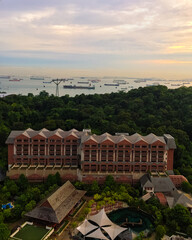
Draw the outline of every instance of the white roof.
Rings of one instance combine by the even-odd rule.
[[[109,218],[107,216],[103,208],[100,212],[95,215],[90,216],[89,219],[90,220],[98,224],[100,227],[108,225],[112,225],[113,224]]]
[[[99,227],[97,230],[92,233],[91,233],[85,237],[100,239],[101,240],[110,240],[105,236],[104,235],[101,231]]]
[[[111,226],[107,227],[102,227],[108,234],[112,240],[113,240],[122,232],[128,229],[126,228],[124,228],[117,225],[113,223]]]
[[[98,228],[99,227],[95,226],[92,224],[86,219],[85,219],[83,223],[78,227],[77,228],[78,232],[79,231],[84,235],[88,234],[89,232],[94,230]]]

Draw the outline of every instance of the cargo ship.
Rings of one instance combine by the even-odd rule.
[[[38,77],[32,76],[31,75],[30,80],[44,80],[44,77]]]
[[[95,89],[95,88],[94,84],[93,86],[84,86],[70,85],[63,85],[63,88],[68,89]]]
[[[10,79],[10,76],[5,76],[1,75],[0,78],[5,79]]]
[[[89,84],[89,82],[85,81],[78,81],[78,84]]]
[[[119,86],[119,84],[117,83],[107,83],[103,85],[107,86]]]
[[[23,79],[17,79],[16,78],[8,80],[11,81],[18,82],[22,80]]]

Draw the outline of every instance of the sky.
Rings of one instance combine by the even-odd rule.
[[[41,74],[52,75],[56,77],[75,76],[114,76],[137,77],[152,77],[170,79],[192,79],[192,0],[0,0],[0,74]]]

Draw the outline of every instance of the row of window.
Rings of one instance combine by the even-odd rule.
[[[18,139],[15,141],[19,143],[23,142],[26,143],[30,142],[34,142],[38,143],[37,142],[41,143],[50,142],[55,143],[53,142],[59,143],[63,142],[62,143],[66,142],[71,143],[77,143],[77,140],[72,140],[66,139],[68,140],[62,139],[56,139],[58,140],[52,139],[44,139],[46,140],[42,139],[38,140],[40,139]]]
[[[151,144],[147,145],[133,145],[135,144],[129,145],[116,145],[118,144],[110,145],[103,145],[99,144],[89,145],[84,144],[85,148],[95,148],[99,147],[104,148],[115,148],[113,147],[118,148],[116,147],[121,148],[132,148],[130,147],[135,148],[150,148],[155,149],[157,148],[162,149],[165,147],[162,145],[149,145]]]
[[[137,165],[133,166],[129,165],[124,165],[126,166],[120,165],[115,166],[113,165],[107,165],[109,166],[103,165],[98,166],[96,165],[84,165],[83,167],[83,171],[86,172],[98,172],[96,171],[105,172],[139,172],[145,172],[149,170],[152,171],[162,171],[164,170],[164,166],[158,166],[154,165],[150,166],[141,166]]]

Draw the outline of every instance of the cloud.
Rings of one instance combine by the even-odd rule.
[[[0,43],[0,51],[4,53],[11,54],[14,58],[27,54],[28,57],[42,58],[41,57],[53,59],[58,57],[62,60],[63,55],[71,55],[71,59],[75,60],[76,53],[86,56],[87,62],[89,61],[89,55],[100,56],[107,55],[112,56],[105,59],[110,62],[122,59],[134,60],[135,58],[148,61],[156,59],[156,63],[162,63],[158,59],[159,54],[166,55],[168,60],[173,53],[177,54],[176,59],[191,52],[192,24],[192,4],[191,0],[157,0],[112,0],[108,1],[98,0],[67,0],[63,1],[57,0],[32,0],[4,0],[0,2],[0,30],[1,34]],[[190,56],[178,62],[171,62],[176,64],[189,61]],[[167,59],[164,63],[170,63]]]

